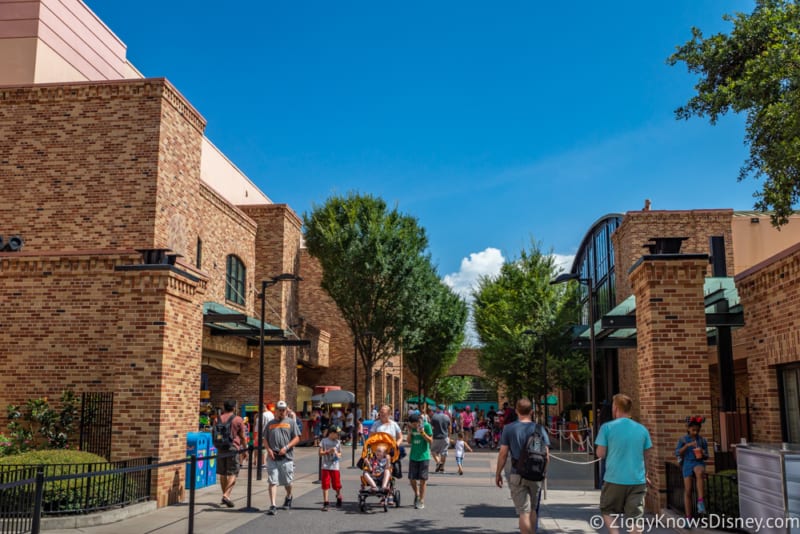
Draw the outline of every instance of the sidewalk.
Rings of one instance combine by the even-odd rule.
[[[194,523],[196,533],[226,533],[253,520],[256,516],[263,513],[269,505],[268,483],[265,471],[261,481],[257,480],[255,469],[252,476],[252,494],[251,501],[252,509],[247,510],[247,494],[248,472],[246,467],[241,470],[231,496],[236,507],[229,508],[221,504],[221,490],[219,484],[196,490]],[[155,533],[164,534],[187,534],[189,521],[188,489],[184,502],[158,509],[146,508],[141,515],[132,516],[119,521],[107,524],[77,528],[59,527],[53,528],[61,518],[43,519],[42,530],[50,534],[129,534]],[[298,470],[293,486],[294,497],[300,497],[312,491],[319,491],[319,484],[313,484],[317,479],[316,469],[317,449],[313,447],[295,449],[295,462],[302,465],[302,470]],[[283,498],[283,489],[279,494],[280,505]],[[98,518],[105,514],[95,514]]]
[[[321,498],[320,485],[316,484],[317,448],[308,447],[295,449],[296,475],[293,491],[295,506],[291,512],[280,512],[276,518],[264,515],[269,503],[266,475],[258,482],[253,472],[252,509],[246,509],[248,469],[242,470],[233,491],[234,509],[220,505],[220,490],[218,485],[197,490],[193,532],[202,534],[262,532],[266,529],[293,533],[372,532],[378,529],[360,529],[379,520],[385,532],[467,532],[512,533],[517,530],[517,519],[507,490],[494,487],[495,451],[481,450],[469,455],[465,462],[465,477],[457,476],[452,465],[446,475],[431,475],[429,482],[429,508],[414,511],[407,479],[399,481],[403,497],[402,508],[385,513],[360,514],[352,499],[352,490],[357,487],[358,470],[350,469],[350,448],[343,449],[342,474],[343,484],[348,490],[344,510],[319,513]],[[551,465],[548,489],[540,505],[540,534],[608,532],[599,527],[599,491],[592,488],[590,466],[554,461]],[[184,534],[188,532],[188,495],[187,502],[154,510],[149,502],[142,514],[105,525],[71,528],[63,526],[56,530],[45,521],[43,526],[49,534]],[[658,534],[707,531],[684,531],[653,525],[647,532]],[[554,452],[557,456],[583,463],[587,455]],[[282,504],[284,492],[278,489],[278,505]]]

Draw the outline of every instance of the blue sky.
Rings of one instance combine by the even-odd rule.
[[[703,119],[676,122],[673,111],[691,96],[694,82],[682,65],[670,67],[664,62],[677,45],[688,40],[692,24],[710,34],[730,28],[721,18],[725,12],[752,11],[753,1],[696,0],[595,2],[413,2],[279,1],[251,2],[86,0],[88,4],[128,46],[128,58],[147,77],[167,77],[208,120],[206,135],[276,202],[289,203],[300,215],[332,194],[355,190],[379,195],[418,219],[428,232],[433,260],[453,285],[466,287],[478,274],[495,271],[503,257],[513,257],[534,238],[563,257],[573,254],[590,224],[605,213],[638,210],[649,197],[655,209],[724,208],[751,209],[759,181],[736,182],[737,171],[747,155],[742,117],[728,117],[712,128]]]

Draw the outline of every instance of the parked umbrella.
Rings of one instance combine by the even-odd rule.
[[[311,398],[312,402],[316,402],[326,404],[349,404],[354,402],[354,394],[351,392],[343,390],[331,390],[322,394],[316,395]]]

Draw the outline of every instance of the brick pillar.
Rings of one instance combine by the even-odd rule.
[[[630,278],[636,301],[637,347],[639,379],[639,421],[650,430],[653,446],[646,470],[656,489],[648,489],[647,508],[651,511],[658,511],[666,507],[664,462],[673,459],[675,443],[685,431],[684,417],[693,414],[708,414],[710,407],[710,391],[703,286],[708,263],[706,254],[688,254],[684,255],[658,255],[644,256],[632,269]]]

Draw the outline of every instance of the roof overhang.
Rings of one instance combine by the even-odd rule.
[[[203,307],[203,324],[211,329],[211,336],[223,336],[250,337],[260,338],[262,324],[260,319],[248,316],[225,306],[214,302],[204,302]],[[284,330],[265,322],[264,325],[264,337],[281,337],[287,335]]]
[[[732,277],[708,277],[704,283],[704,301],[706,321],[706,329],[709,345],[716,345],[717,329],[722,328],[736,328],[744,326],[744,316],[739,295]],[[596,348],[636,348],[636,297],[632,295],[603,316],[594,325]],[[580,349],[590,350],[590,334],[589,327],[584,325],[574,336],[572,347]]]

